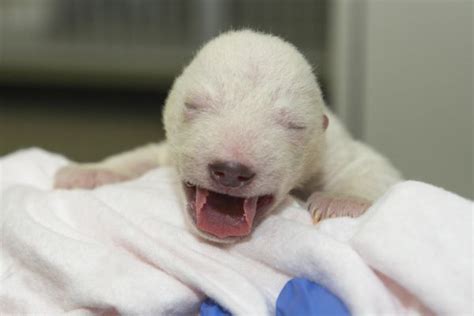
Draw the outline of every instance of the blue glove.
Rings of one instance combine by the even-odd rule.
[[[231,313],[224,309],[214,301],[212,299],[208,298],[201,304],[200,309],[200,316],[231,316]]]
[[[282,316],[305,315],[313,315],[350,316],[349,311],[340,299],[323,287],[318,284],[303,278],[296,278],[289,281],[281,291],[276,304],[276,316]]]
[[[289,281],[282,290],[276,302],[276,316],[292,316],[296,315],[301,316],[305,315],[338,316],[350,316],[349,311],[339,298],[320,285],[303,278],[296,278]],[[200,316],[228,316],[232,315],[211,299],[207,298],[201,305],[200,312]]]

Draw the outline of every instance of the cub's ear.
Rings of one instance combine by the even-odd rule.
[[[327,128],[329,124],[329,120],[327,116],[325,115],[323,115],[323,130],[325,131]]]

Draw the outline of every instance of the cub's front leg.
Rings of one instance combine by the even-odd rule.
[[[54,184],[54,188],[61,189],[75,189],[73,188],[92,189],[102,185],[125,181],[130,179],[130,177],[117,171],[109,169],[99,164],[72,164],[59,169],[55,176]]]
[[[135,149],[134,150],[110,157],[99,163],[81,164],[72,164],[64,167],[58,170],[55,176],[54,183],[54,188],[67,189],[72,189],[76,188],[91,189],[102,185],[125,181],[136,178],[150,170],[160,166],[168,165],[168,152],[166,143],[163,142],[158,144],[152,144]]]

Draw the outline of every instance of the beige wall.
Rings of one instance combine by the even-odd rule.
[[[343,60],[349,67],[339,72],[335,85],[344,84],[346,92],[339,100],[345,101],[338,107],[355,133],[388,156],[402,171],[406,178],[417,179],[438,185],[473,199],[473,78],[473,36],[472,32],[473,5],[472,1],[428,1],[366,0],[358,7],[359,13],[351,13],[353,19],[362,19],[362,23],[351,23],[356,29],[346,28],[345,36],[353,40]]]

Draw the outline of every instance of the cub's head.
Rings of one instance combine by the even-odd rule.
[[[321,93],[310,66],[294,46],[277,37],[245,30],[223,34],[206,44],[176,80],[166,102],[164,113],[164,123],[171,156],[182,180],[186,199],[187,216],[195,230],[202,236],[215,241],[230,242],[250,234],[254,225],[277,206],[291,190],[307,179],[310,170],[316,168],[324,146],[323,132],[327,125]]]

